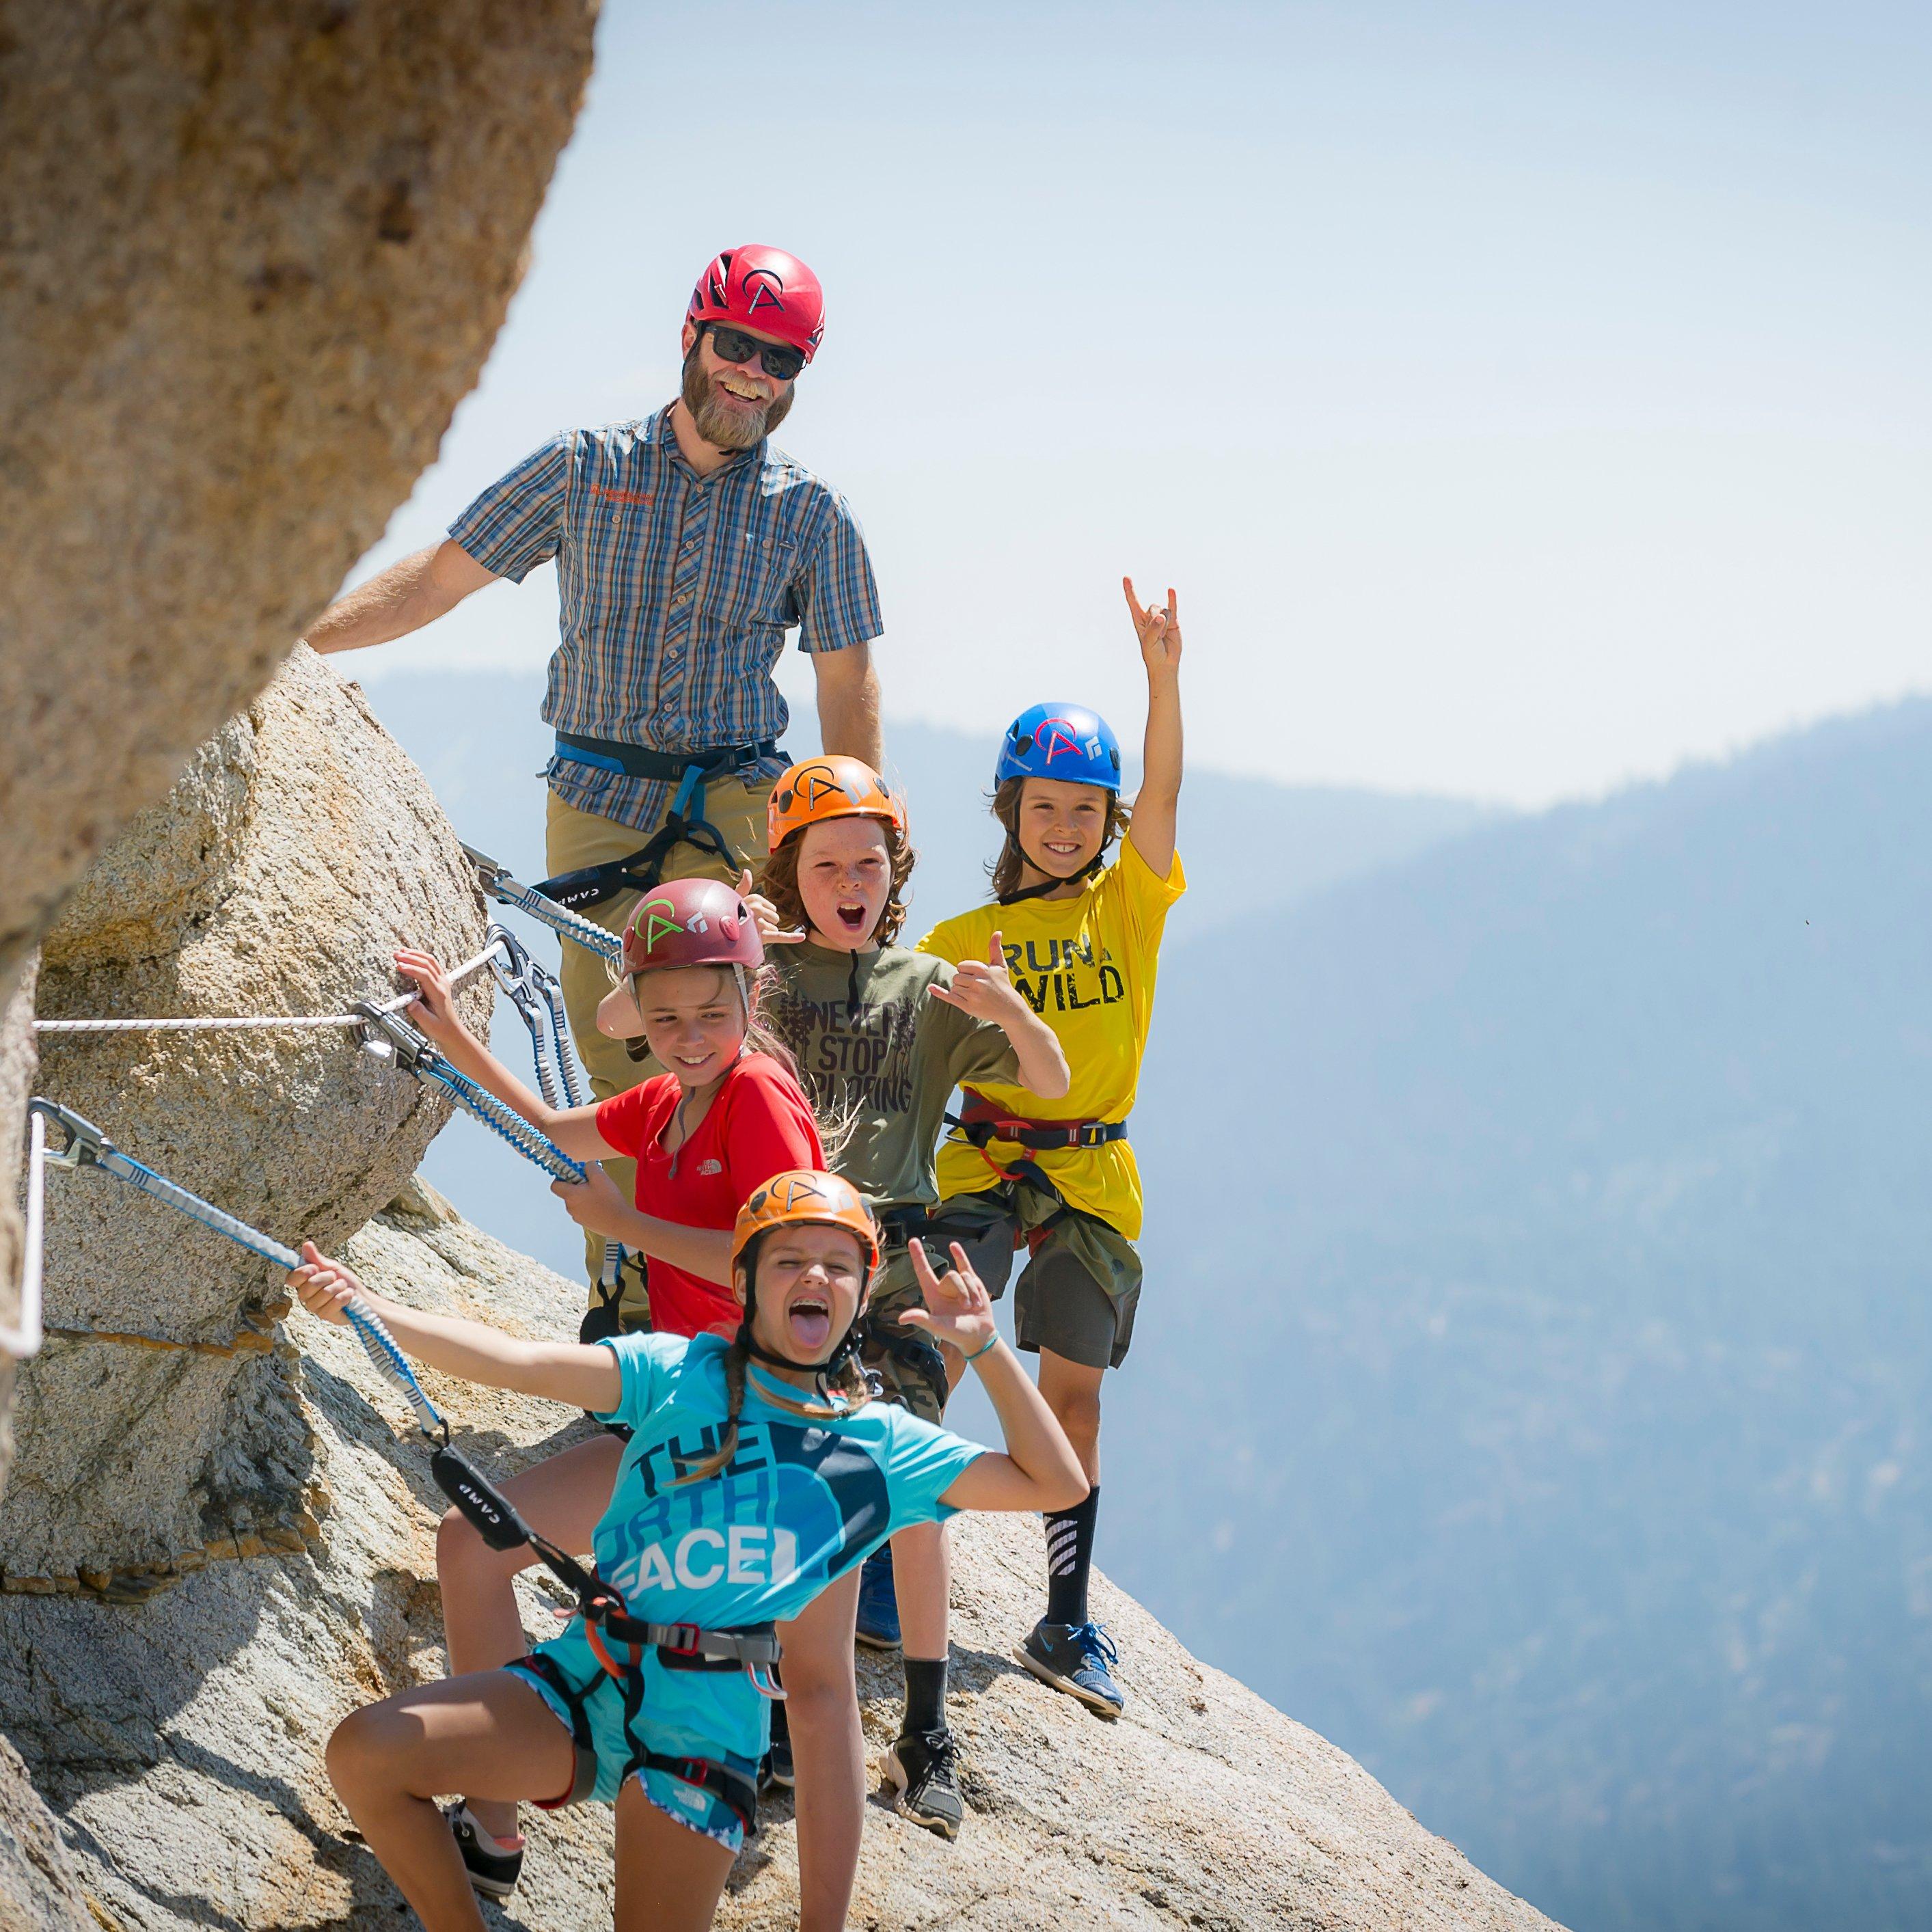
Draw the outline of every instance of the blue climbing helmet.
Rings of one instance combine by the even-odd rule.
[[[1094,712],[1078,704],[1049,702],[1030,706],[1012,722],[1003,739],[995,772],[995,786],[1016,778],[1034,777],[1095,784],[1118,795],[1121,788],[1122,760],[1118,740],[1109,725]]]

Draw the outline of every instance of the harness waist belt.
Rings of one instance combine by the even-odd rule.
[[[605,1633],[620,1642],[656,1648],[662,1660],[674,1667],[684,1660],[697,1660],[734,1670],[744,1665],[772,1664],[778,1660],[781,1648],[774,1626],[769,1624],[736,1630],[714,1630],[690,1624],[667,1624],[634,1619],[620,1612],[606,1610],[595,1618]]]
[[[664,752],[620,741],[613,741],[558,730],[555,734],[558,756],[568,760],[647,780],[670,782],[680,782],[693,766],[707,776],[742,769],[778,754],[777,741],[769,740],[750,744],[695,748],[687,752]]]
[[[966,1088],[966,1104],[960,1116],[947,1116],[948,1121],[970,1144],[982,1149],[994,1138],[1016,1143],[1032,1150],[1096,1148],[1126,1138],[1127,1124],[1125,1120],[1109,1122],[1090,1118],[1053,1120],[1012,1116],[983,1096]]]

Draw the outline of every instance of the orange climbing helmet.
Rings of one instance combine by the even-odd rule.
[[[790,1170],[778,1173],[754,1190],[738,1213],[734,1231],[731,1256],[734,1291],[742,1304],[746,1294],[738,1280],[739,1264],[746,1250],[761,1235],[782,1226],[821,1225],[842,1228],[856,1237],[866,1256],[868,1274],[879,1261],[878,1226],[863,1197],[843,1178],[820,1170]]]
[[[768,846],[774,852],[790,837],[809,824],[845,817],[874,816],[890,824],[903,839],[908,827],[904,803],[878,773],[862,760],[843,754],[827,754],[794,764],[779,777],[767,801]]]

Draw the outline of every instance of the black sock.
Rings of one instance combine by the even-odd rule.
[[[948,1660],[926,1660],[907,1656],[903,1658],[906,1698],[903,1732],[908,1734],[940,1730],[946,1726],[945,1704]]]
[[[1048,1604],[1046,1621],[1054,1624],[1080,1624],[1088,1622],[1088,1582],[1092,1558],[1098,1495],[1096,1484],[1079,1505],[1070,1510],[1048,1513],[1044,1515],[1048,1558]]]

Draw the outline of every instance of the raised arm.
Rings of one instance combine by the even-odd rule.
[[[404,558],[338,599],[310,625],[304,640],[316,651],[326,654],[385,643],[409,634],[441,616],[473,592],[499,580],[452,540],[446,538]]]
[[[878,770],[883,761],[883,742],[880,716],[880,687],[868,643],[859,643],[837,650],[815,652],[812,657],[817,680],[817,701],[823,752],[854,757]]]
[[[302,1265],[288,1276],[288,1283],[310,1312],[338,1326],[347,1323],[346,1304],[356,1299],[380,1318],[406,1355],[442,1372],[481,1384],[536,1396],[596,1413],[609,1413],[622,1395],[621,1370],[611,1352],[600,1346],[525,1340],[472,1320],[425,1313],[368,1291],[344,1264],[322,1256],[314,1243],[303,1244]]]
[[[1165,608],[1139,604],[1131,578],[1123,578],[1124,589],[1136,631],[1148,679],[1148,700],[1144,737],[1142,783],[1134,802],[1129,839],[1156,877],[1165,879],[1171,871],[1174,854],[1178,802],[1183,773],[1183,732],[1178,674],[1183,648],[1175,592],[1169,588]]]
[[[998,1336],[990,1298],[957,1242],[950,1246],[954,1266],[943,1276],[935,1276],[921,1243],[914,1240],[908,1249],[926,1306],[906,1312],[902,1318],[967,1355],[977,1371],[1003,1430],[1006,1452],[982,1454],[956,1478],[940,1499],[951,1508],[991,1510],[1058,1510],[1072,1508],[1084,1498],[1090,1486],[1077,1456],[1056,1418],[1012,1351]]]

